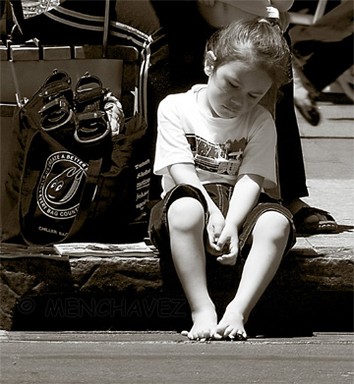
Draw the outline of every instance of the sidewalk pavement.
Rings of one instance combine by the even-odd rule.
[[[216,341],[203,343],[190,341],[175,332],[78,332],[52,333],[0,332],[1,352],[1,379],[8,384],[26,383],[47,384],[68,383],[103,384],[185,384],[208,383],[249,384],[254,383],[275,384],[352,384],[354,375],[353,362],[353,334],[343,333],[317,333],[311,337],[303,338],[250,339],[245,342]]]
[[[339,226],[339,231],[335,234],[323,234],[303,237],[299,237],[295,248],[301,248],[310,247],[315,249],[324,248],[334,248],[340,252],[341,249],[351,249],[354,256],[354,239],[353,234],[354,228],[354,105],[344,105],[321,102],[317,104],[320,109],[322,119],[319,125],[315,127],[308,124],[299,113],[298,118],[303,149],[309,194],[304,200],[311,206],[326,210],[335,218]]]

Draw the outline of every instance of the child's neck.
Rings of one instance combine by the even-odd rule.
[[[196,100],[200,111],[205,115],[209,117],[219,118],[219,117],[214,111],[211,107],[207,97],[207,91],[206,87],[202,87],[204,88],[199,89],[197,93]]]

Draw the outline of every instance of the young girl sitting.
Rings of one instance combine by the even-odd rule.
[[[235,22],[215,33],[207,44],[204,67],[208,80],[207,85],[195,85],[187,92],[167,96],[159,105],[158,116],[158,131],[154,169],[155,174],[162,176],[162,199],[152,208],[149,227],[151,240],[160,251],[162,257],[172,256],[173,263],[190,307],[193,324],[189,332],[182,332],[190,339],[196,340],[233,338],[246,339],[245,324],[252,310],[274,276],[284,255],[294,243],[294,230],[290,212],[266,193],[277,185],[276,158],[276,132],[272,115],[258,103],[274,83],[278,87],[288,81],[288,71],[290,60],[288,47],[278,27],[263,19],[258,18],[250,21]],[[222,318],[218,321],[215,305],[208,292],[206,273],[206,258],[212,258],[222,265],[234,266],[239,255],[245,256],[246,244],[250,246],[236,295],[228,305]]]

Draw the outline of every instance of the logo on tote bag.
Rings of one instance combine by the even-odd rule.
[[[42,213],[50,218],[61,219],[70,219],[76,216],[78,212],[82,190],[84,186],[86,179],[88,164],[75,155],[67,151],[60,151],[51,154],[47,159],[43,170],[37,190],[37,204]]]

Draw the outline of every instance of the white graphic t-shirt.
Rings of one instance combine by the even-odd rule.
[[[190,163],[195,165],[198,176],[203,184],[212,183],[227,183],[234,186],[238,176],[245,174],[254,174],[264,177],[263,189],[268,189],[276,187],[276,132],[273,118],[266,109],[258,105],[249,113],[234,118],[226,119],[207,116],[201,110],[197,103],[197,94],[206,85],[195,85],[188,92],[170,95],[161,101],[158,110],[158,130],[154,168],[154,173],[162,176],[163,195],[176,185],[166,169],[171,165],[178,163]]]

